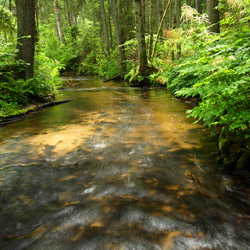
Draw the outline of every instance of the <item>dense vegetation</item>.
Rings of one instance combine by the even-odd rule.
[[[201,122],[209,128],[212,134],[219,134],[219,148],[222,155],[220,159],[225,166],[245,166],[250,159],[249,149],[250,127],[250,45],[249,39],[250,29],[250,0],[244,0],[156,0],[133,0],[134,4],[126,0],[55,0],[51,1],[43,0],[27,0],[29,4],[27,10],[19,6],[20,1],[11,1],[0,0],[0,116],[3,117],[17,113],[32,102],[42,102],[53,98],[60,83],[59,74],[81,74],[96,75],[108,78],[117,75],[124,77],[133,86],[155,85],[162,84],[172,89],[174,95],[187,98],[195,98],[196,105],[193,110],[188,111],[188,115]],[[33,14],[34,27],[30,26],[30,33],[24,30],[27,11]],[[23,54],[33,54],[29,49],[33,38],[35,45],[34,58],[24,56]],[[237,148],[232,148],[237,143]]]

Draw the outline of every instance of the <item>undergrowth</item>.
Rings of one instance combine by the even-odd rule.
[[[34,77],[28,80],[20,79],[18,76],[23,69],[26,64],[23,60],[16,60],[16,51],[14,43],[0,43],[0,117],[5,117],[9,115],[14,115],[19,113],[21,109],[25,107],[27,104],[35,102],[43,102],[52,97],[56,94],[57,88],[60,86],[61,82],[59,78],[59,73],[60,65],[58,65],[53,61],[41,53],[37,53],[35,60],[35,72]]]
[[[224,24],[230,25],[230,28],[227,27],[226,31],[219,34],[205,34],[209,38],[199,44],[199,48],[191,55],[178,61],[176,65],[170,67],[163,73],[163,77],[167,80],[167,86],[173,90],[174,95],[181,97],[197,97],[200,101],[198,105],[193,109],[188,111],[188,117],[196,118],[196,122],[202,121],[214,134],[217,128],[223,128],[234,134],[238,134],[242,135],[246,138],[250,138],[250,44],[249,38],[250,32],[248,18],[243,17],[239,19],[240,24],[232,23],[230,15],[227,19],[223,20]],[[183,46],[185,51],[185,44]]]

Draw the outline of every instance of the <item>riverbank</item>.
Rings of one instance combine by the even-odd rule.
[[[246,62],[239,59],[225,58],[217,64],[213,64],[216,58],[211,58],[204,61],[205,56],[209,57],[206,53],[190,58],[186,58],[179,61],[177,65],[172,66],[168,66],[167,70],[163,71],[158,74],[166,82],[166,86],[172,90],[173,95],[179,98],[191,100],[195,107],[187,112],[187,117],[195,118],[195,122],[202,122],[204,126],[209,130],[212,135],[217,137],[218,150],[217,161],[220,166],[228,171],[236,173],[248,178],[250,178],[250,111],[250,95],[249,97],[250,85],[249,68],[246,72]],[[236,53],[241,53],[237,48]]]
[[[244,178],[245,179],[250,179],[250,140],[242,133],[233,132],[228,129],[228,126],[220,126],[218,123],[216,127],[211,128],[201,120],[200,121],[204,124],[202,125],[210,131],[210,135],[216,138],[218,150],[216,156],[216,161],[221,168],[228,173],[234,174]],[[177,95],[176,96],[173,90],[173,94],[176,98],[180,98],[183,101],[190,103],[192,103],[194,109],[198,107],[202,104],[202,100],[198,96],[194,97],[190,96],[185,97]],[[192,112],[192,110],[189,110],[188,113]]]
[[[4,116],[0,116],[0,127],[5,126],[12,123],[25,119],[27,115],[45,108],[61,104],[69,102],[70,100],[52,101],[51,99],[51,101],[43,103],[30,104],[21,109],[18,110],[13,114],[8,115]]]

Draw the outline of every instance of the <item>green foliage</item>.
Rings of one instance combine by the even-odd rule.
[[[3,81],[8,81],[9,78],[14,77],[23,70],[23,68],[26,64],[24,61],[15,59],[16,52],[15,45],[14,43],[4,43],[0,41],[0,82]]]
[[[52,59],[47,57],[44,53],[41,52],[36,54],[35,59],[35,76],[33,80],[29,83],[33,86],[34,95],[38,98],[42,99],[47,97],[51,95],[55,95],[57,93],[57,89],[62,86],[61,85],[61,81],[59,73],[63,65],[60,64],[56,61]]]
[[[9,37],[11,38],[15,31],[15,23],[13,15],[8,9],[2,6],[0,6],[0,37],[1,39],[1,35],[6,41]]]
[[[100,38],[95,35],[100,32],[98,27],[92,22],[86,19],[84,22],[85,29],[82,33],[81,58],[82,62],[78,69],[78,73],[82,74],[91,75],[97,75],[108,78],[121,73],[121,67],[118,61],[117,57],[118,52],[115,50],[112,51],[110,57],[106,54],[103,48],[104,46]]]
[[[143,76],[138,74],[138,70],[135,66],[135,68],[133,68],[125,75],[124,79],[130,82],[130,83],[134,82],[138,82],[139,83],[143,81],[144,79],[144,77]]]
[[[55,32],[53,21],[52,23],[45,24],[40,27],[40,37],[38,48],[39,51],[52,60],[57,62],[57,64],[60,64],[61,71],[77,71],[78,66],[80,58],[80,44],[78,36],[78,30],[73,27],[65,29],[64,36],[64,41],[62,44],[59,40]],[[77,37],[73,38],[72,35]]]
[[[27,80],[19,79],[19,75],[18,73],[22,71],[26,64],[26,63],[20,60],[16,60],[16,51],[14,43],[0,43],[0,112],[0,116],[4,116],[15,113],[16,114],[19,109],[31,102],[36,101],[42,101],[56,94],[56,89],[60,86],[59,71],[61,65],[55,63],[55,61],[46,57],[43,53],[36,54],[35,63],[35,73],[34,78]]]
[[[239,27],[230,29],[219,36],[215,35],[210,35],[210,41],[202,43],[202,49],[198,50],[194,56],[185,58],[177,65],[165,74],[168,79],[168,86],[173,90],[175,95],[187,97],[197,97],[201,100],[198,105],[192,110],[188,111],[188,117],[195,117],[197,121],[201,121],[213,131],[218,126],[227,128],[229,132],[243,134],[246,138],[250,137],[250,45],[249,37],[250,33],[247,21]]]
[[[153,82],[154,78],[154,74],[151,72],[155,72],[155,68],[148,67],[142,71],[139,70],[139,67],[134,67],[125,75],[124,79],[128,81],[130,86],[139,87],[143,87],[148,86],[148,87],[155,84],[155,82]]]
[[[118,74],[121,73],[121,68],[117,60],[118,59],[112,58],[107,58],[105,55],[101,54],[97,59],[98,64],[97,65],[97,69],[96,73],[101,76],[103,76],[109,78]]]

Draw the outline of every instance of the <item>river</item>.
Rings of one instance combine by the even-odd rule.
[[[191,108],[191,104],[174,98],[168,90],[158,88],[152,89],[126,88],[122,83],[108,82],[85,78],[70,79],[73,87],[60,91],[58,99],[72,99],[71,102],[48,108],[30,115],[26,119],[0,129],[0,249],[9,250],[31,249],[38,250],[76,250],[81,249],[92,250],[128,250],[153,249],[166,250],[245,250],[250,249],[250,186],[223,174],[215,163],[216,144],[199,124],[193,124],[193,119],[186,119],[186,111]]]

